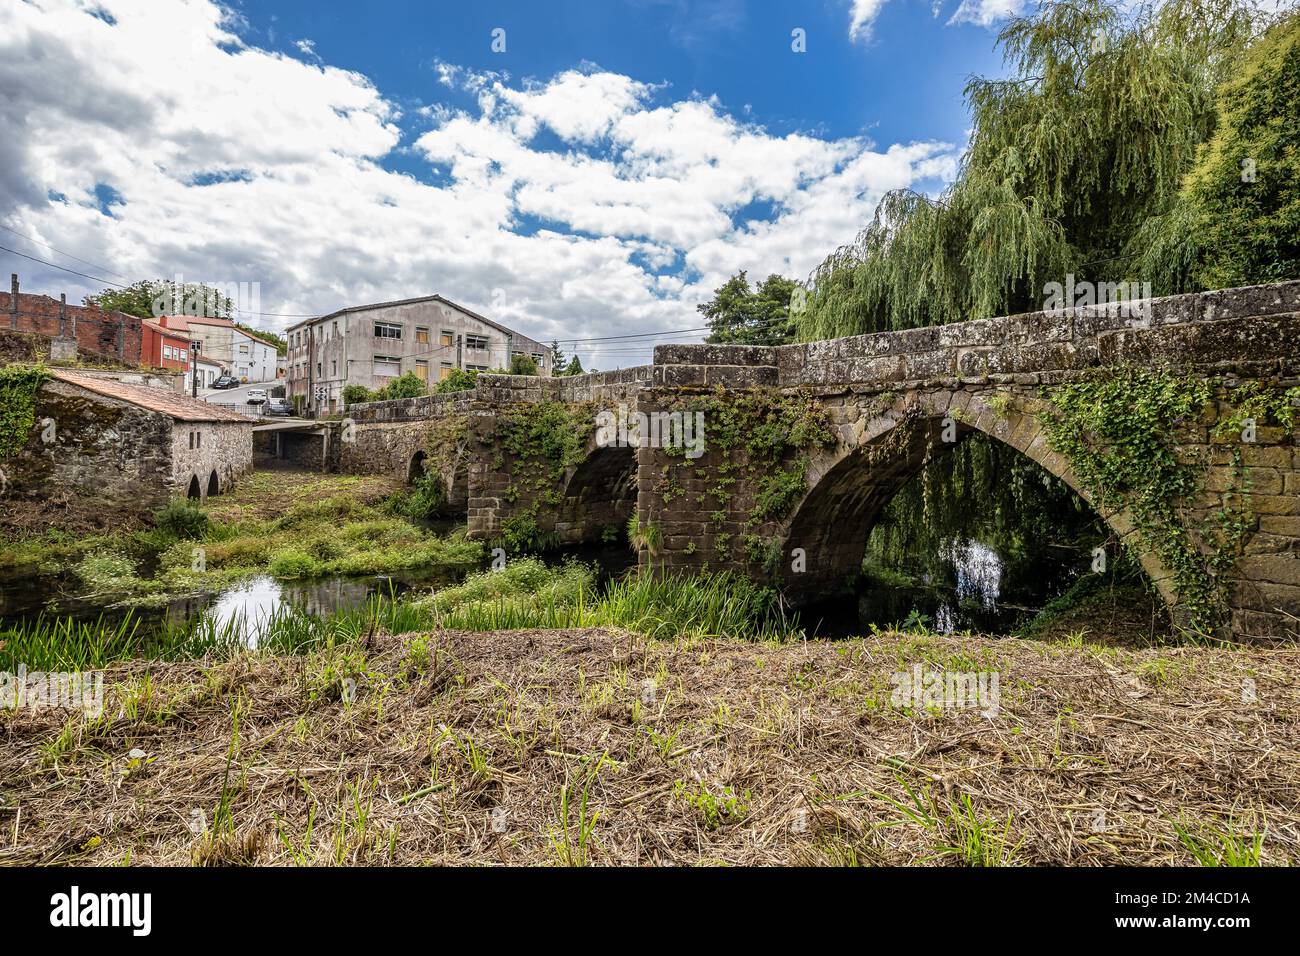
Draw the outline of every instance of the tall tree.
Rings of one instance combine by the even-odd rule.
[[[553,340],[551,344],[552,358],[552,371],[553,375],[562,375],[568,361],[567,357],[559,345],[558,341]]]
[[[1239,66],[1218,91],[1219,122],[1211,139],[1202,146],[1195,166],[1187,176],[1176,208],[1167,216],[1155,221],[1144,236],[1142,268],[1174,290],[1238,286],[1300,278],[1300,12],[1292,12],[1274,25],[1246,51]]]
[[[234,302],[215,287],[194,283],[179,283],[165,280],[141,280],[124,289],[108,288],[96,295],[84,297],[85,304],[144,318],[155,318],[161,315],[200,315],[213,318],[233,318]]]
[[[1010,19],[997,38],[1011,75],[1004,79],[972,78],[965,91],[973,113],[973,134],[956,180],[937,200],[904,190],[885,195],[872,222],[852,244],[834,252],[813,274],[807,310],[797,320],[801,339],[826,338],[1043,308],[1045,285],[1072,274],[1078,282],[1151,282],[1155,294],[1173,291],[1136,272],[1151,236],[1143,227],[1175,211],[1181,181],[1216,126],[1215,89],[1230,72],[1260,20],[1249,0],[1160,0],[1136,7],[1122,0],[1073,0],[1042,3],[1033,15]]]
[[[793,340],[794,327],[791,318],[791,304],[797,285],[793,280],[774,274],[770,275],[755,288],[751,288],[746,271],[742,270],[717,289],[710,301],[697,305],[697,310],[707,318],[711,330],[706,339],[708,343],[769,345],[782,344]]]

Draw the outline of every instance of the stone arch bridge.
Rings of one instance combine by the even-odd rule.
[[[795,602],[831,591],[860,569],[868,534],[885,504],[930,456],[977,430],[1013,447],[1080,492],[1138,559],[1178,619],[1204,624],[1207,606],[1239,638],[1300,637],[1300,414],[1293,414],[1300,383],[1300,281],[1053,312],[1042,312],[780,347],[677,345],[656,347],[653,365],[564,379],[481,374],[473,391],[352,406],[335,459],[345,473],[440,474],[453,508],[467,515],[470,536],[516,545],[609,540],[636,518],[642,565],[661,569],[734,570],[777,584]],[[1121,377],[1132,371],[1204,386],[1209,398],[1153,439],[1171,450],[1189,483],[1164,512],[1130,492],[1108,492],[1048,424],[1063,420],[1052,396],[1077,384]],[[642,440],[661,425],[667,435],[697,412],[703,413],[703,448]],[[1113,451],[1090,439],[1102,457]]]

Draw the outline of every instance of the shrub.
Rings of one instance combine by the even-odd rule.
[[[435,391],[441,393],[470,390],[476,386],[476,382],[479,372],[457,368],[452,370],[448,376],[437,384]]]
[[[351,384],[344,387],[342,394],[342,398],[345,405],[358,404],[365,403],[373,400],[372,394],[369,389],[363,386],[355,384]]]
[[[209,528],[209,516],[194,502],[180,498],[173,498],[155,515],[154,522],[156,528],[179,539],[202,539]]]
[[[317,559],[299,548],[287,548],[275,554],[269,562],[268,569],[273,576],[283,578],[309,577],[317,573],[319,566]]]
[[[526,375],[535,376],[539,374],[539,370],[536,361],[529,356],[517,355],[512,358],[509,370],[509,374],[516,375]]]

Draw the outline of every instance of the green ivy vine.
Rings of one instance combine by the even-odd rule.
[[[1209,634],[1223,624],[1228,609],[1223,579],[1235,562],[1240,544],[1253,524],[1244,502],[1249,487],[1239,448],[1233,450],[1233,485],[1228,491],[1216,526],[1206,527],[1201,543],[1196,540],[1181,509],[1201,490],[1197,470],[1178,453],[1178,437],[1205,416],[1219,393],[1234,409],[1232,414],[1216,423],[1212,435],[1223,437],[1245,426],[1246,419],[1271,420],[1290,430],[1295,420],[1296,389],[1284,392],[1253,382],[1233,390],[1219,390],[1214,383],[1161,370],[1120,368],[1100,371],[1081,380],[1044,390],[1052,411],[1039,414],[1053,448],[1065,456],[1099,508],[1127,508],[1143,545],[1156,554],[1172,575],[1174,588],[1193,628]]]
[[[36,394],[48,377],[45,367],[41,365],[15,364],[0,367],[0,460],[6,460],[16,455],[26,445],[35,424]]]
[[[503,413],[498,425],[498,453],[494,466],[504,467],[507,459],[502,452],[509,453],[511,483],[505,492],[508,500],[518,500],[526,490],[531,503],[502,522],[502,538],[510,550],[533,550],[545,548],[557,543],[554,534],[547,530],[543,509],[552,511],[561,504],[560,487],[566,470],[582,461],[595,428],[593,408],[590,403],[547,402],[513,405]]]
[[[743,524],[746,531],[741,538],[744,555],[750,562],[772,573],[781,560],[780,540],[760,533],[763,525],[784,518],[806,490],[807,474],[813,450],[834,444],[835,436],[826,407],[812,396],[799,393],[783,394],[772,388],[729,391],[721,387],[707,395],[678,399],[671,411],[703,412],[706,456],[693,459],[686,456],[686,448],[671,447],[663,449],[678,469],[694,469],[709,485],[705,495],[719,507],[711,513],[711,522],[720,526],[725,522],[737,485],[751,490],[752,502]],[[667,469],[660,489],[666,501],[676,494],[674,479]],[[724,553],[730,549],[733,536],[723,531],[715,536],[715,550]]]

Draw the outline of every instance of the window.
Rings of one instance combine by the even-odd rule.
[[[332,334],[336,337],[339,333],[339,328],[338,321],[334,320],[332,323]]]
[[[454,333],[451,331],[443,329],[440,334],[440,345],[446,347],[452,346],[454,342]]]
[[[429,344],[429,329],[427,328],[417,327],[415,331],[415,340],[417,344]]]
[[[249,346],[245,345],[241,345],[239,348],[239,354],[249,354]]]
[[[324,363],[318,362],[317,365],[316,375],[318,379],[322,377],[323,374],[322,365]]]
[[[467,334],[465,337],[465,348],[473,350],[487,350],[489,347],[489,339],[485,336]]]
[[[373,359],[373,375],[377,377],[395,377],[400,375],[400,358],[395,356],[375,355]]]
[[[530,355],[539,368],[545,368],[545,358],[543,353],[537,353],[535,352]]]
[[[177,356],[180,361],[188,361],[187,354],[187,350],[182,349],[177,350]]]
[[[374,331],[375,338],[380,339],[384,339],[401,340],[403,336],[403,327],[398,324],[379,322],[375,322]]]
[[[440,376],[440,381],[448,379],[453,371],[452,363],[445,361],[441,363]]]
[[[469,371],[484,372],[488,371],[488,367],[483,365],[476,365],[468,364],[464,367]]]
[[[427,383],[428,381],[428,362],[425,360],[417,360],[415,372],[420,381]]]
[[[511,351],[511,357],[512,361],[515,359],[520,359],[524,356],[522,351]]]
[[[331,377],[337,377],[337,360],[331,360]]]

